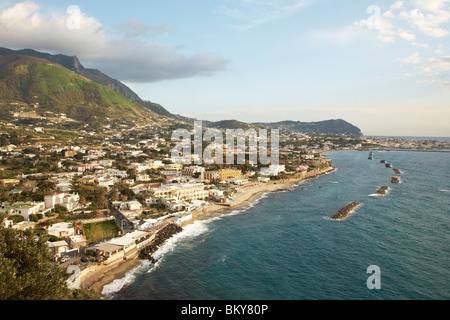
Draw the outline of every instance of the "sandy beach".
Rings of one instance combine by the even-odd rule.
[[[318,176],[325,174],[334,170],[333,166],[322,171],[310,172],[293,176],[289,179],[272,181],[264,183],[260,183],[246,187],[240,187],[238,191],[232,196],[233,200],[226,205],[216,204],[210,204],[208,207],[199,209],[192,212],[192,219],[186,221],[181,224],[181,227],[194,223],[195,221],[208,219],[215,213],[224,211],[237,209],[249,205],[257,196],[267,192],[281,191],[293,186],[305,180],[316,178]],[[138,266],[141,261],[136,256],[128,259],[109,267],[99,268],[98,270],[91,272],[82,279],[82,288],[88,290],[101,294],[104,286],[112,282],[116,279],[120,279],[125,277],[126,273]]]

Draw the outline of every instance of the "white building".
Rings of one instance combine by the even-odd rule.
[[[140,202],[135,200],[132,200],[128,201],[114,201],[113,204],[117,209],[122,210],[138,210],[142,208],[142,206]]]
[[[150,181],[151,179],[151,177],[147,174],[138,174],[136,177],[136,182],[143,182]]]
[[[260,173],[261,175],[270,176],[276,176],[282,172],[285,171],[285,165],[270,165],[269,167],[265,167],[261,168]]]
[[[72,224],[70,223],[66,223],[62,222],[64,223],[58,223],[51,225],[53,226],[48,227],[47,234],[62,238],[71,236],[75,234],[75,230]]]
[[[124,171],[116,169],[107,169],[106,172],[108,175],[121,178],[126,178],[128,175],[126,171]]]
[[[48,247],[51,254],[55,256],[60,256],[60,255],[69,251],[69,247],[66,241],[62,240],[61,241],[51,242],[47,242]]]
[[[80,207],[80,203],[79,202],[80,198],[78,194],[59,193],[55,193],[55,194],[48,195],[44,197],[44,199],[45,207],[48,208],[53,209],[56,205],[60,205],[65,207],[68,211],[72,211]]]
[[[8,215],[21,215],[25,221],[29,221],[29,216],[33,214],[37,214],[39,213],[44,214],[47,212],[46,207],[44,202],[24,202],[20,203],[15,203],[11,205],[8,203],[3,203],[0,207],[0,212],[6,213]]]
[[[138,173],[149,169],[151,168],[147,165],[138,163],[131,163],[128,167],[128,169],[133,169],[137,171]]]

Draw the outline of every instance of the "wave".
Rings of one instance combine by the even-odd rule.
[[[126,273],[124,277],[120,279],[116,279],[103,287],[102,294],[110,298],[116,294],[126,286],[133,282],[138,274],[146,273],[150,273],[159,267],[162,259],[166,253],[173,251],[177,246],[181,244],[194,246],[197,244],[188,240],[202,235],[206,235],[201,241],[205,239],[207,235],[211,232],[207,225],[218,218],[212,218],[207,220],[199,220],[184,227],[182,232],[178,233],[166,240],[160,248],[154,252],[153,257],[157,261],[154,263],[148,260],[142,260],[140,264],[135,268]]]
[[[450,192],[450,190],[446,189],[441,189],[438,191],[443,192]]]
[[[186,225],[181,232],[174,235],[163,243],[151,256],[156,260],[155,264],[148,260],[143,260],[140,265],[126,273],[125,277],[118,279],[103,287],[102,294],[110,298],[116,294],[126,286],[133,282],[138,274],[143,273],[150,273],[159,267],[162,262],[163,257],[168,253],[174,251],[177,247],[182,246],[187,249],[195,247],[204,241],[213,231],[210,227],[211,222],[216,221],[231,216],[235,216],[244,213],[248,210],[267,197],[270,192],[266,192],[261,194],[250,203],[247,205],[234,210],[221,212],[217,215],[204,220],[198,220],[191,224]],[[200,237],[199,241],[189,241],[197,238]]]
[[[203,235],[207,235],[210,231],[208,224],[213,221],[218,219],[220,217],[215,217],[207,220],[199,220],[195,222],[184,227],[182,232],[179,233],[166,240],[161,247],[152,254],[153,258],[159,262],[163,257],[167,253],[172,251],[181,244],[185,246],[192,246],[196,244],[190,241],[188,241]],[[147,271],[151,272],[152,270]]]
[[[184,227],[182,232],[179,233],[166,240],[162,246],[152,254],[154,259],[158,261],[155,267],[157,267],[162,258],[169,252],[174,251],[178,246],[182,245],[187,249],[192,248],[205,241],[214,230],[211,230],[210,225],[212,222],[231,216],[235,216],[244,213],[249,209],[256,205],[258,202],[267,197],[269,192],[262,194],[249,204],[241,208],[227,212],[223,212],[213,217],[203,220],[198,220]],[[201,237],[197,242],[189,241],[197,238]],[[155,269],[153,267],[146,272],[149,273]]]
[[[120,279],[115,279],[112,283],[108,284],[103,287],[102,294],[109,298],[111,298],[123,288],[135,280],[137,274],[144,272],[150,267],[151,268],[153,264],[149,261],[145,260],[141,261],[140,265],[129,271],[128,271],[124,277]]]

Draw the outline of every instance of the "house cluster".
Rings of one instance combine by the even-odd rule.
[[[56,223],[48,227],[47,232],[50,236],[52,236],[62,239],[57,241],[48,241],[47,244],[49,250],[55,260],[61,259],[59,258],[70,253],[79,253],[83,251],[88,245],[88,241],[85,236],[81,234],[80,230],[74,227],[72,223],[60,222],[62,223]]]
[[[23,222],[15,223],[9,218],[4,220],[5,225],[15,228],[20,228],[29,222],[32,215],[44,215],[52,210],[58,205],[65,207],[68,211],[72,211],[80,207],[79,201],[80,197],[76,194],[62,193],[56,193],[45,196],[43,202],[16,202],[12,203],[8,202],[2,202],[0,205],[0,213],[4,214],[9,217],[17,215],[23,217]]]
[[[88,248],[87,247],[87,251],[91,251],[96,253],[96,255],[101,256],[105,258],[104,264],[108,265],[124,259],[131,253],[144,247],[150,243],[155,237],[155,233],[145,231],[135,230],[134,231],[126,234],[122,236],[113,238],[109,240],[95,245]]]

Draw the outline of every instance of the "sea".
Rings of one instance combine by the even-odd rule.
[[[122,279],[118,279],[105,287],[103,293],[115,300],[448,300],[450,296],[450,152],[373,151],[373,160],[368,160],[369,150],[331,153],[327,155],[336,171],[301,183],[287,190],[263,194],[251,204],[237,210],[217,214],[208,220],[195,222],[167,241],[154,255],[160,260],[155,265],[145,260]],[[330,218],[341,208],[354,201],[362,203],[346,220],[338,221]],[[391,178],[396,175],[393,168],[400,169],[401,184],[391,184]],[[385,196],[376,196],[376,191],[382,186],[391,187]],[[392,168],[387,168],[380,159],[392,164]]]

